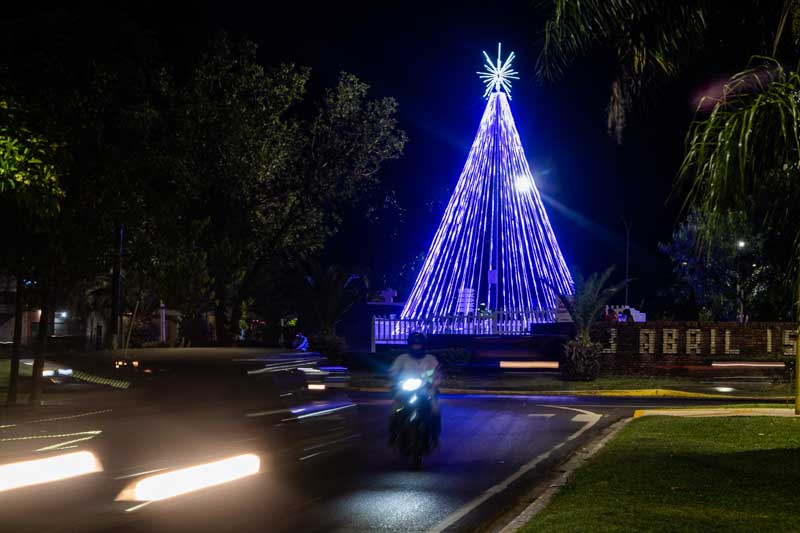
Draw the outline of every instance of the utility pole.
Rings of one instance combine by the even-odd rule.
[[[116,232],[117,242],[117,249],[114,257],[112,271],[112,285],[111,314],[109,326],[109,336],[112,350],[116,350],[119,346],[122,334],[120,325],[121,319],[122,281],[121,266],[123,250],[124,234],[123,226],[119,225]]]
[[[630,278],[629,275],[629,254],[630,234],[631,226],[627,220],[623,216],[622,221],[625,227],[626,235],[625,270],[625,299],[624,303],[626,308],[630,307],[629,306],[629,284],[628,282]]]
[[[795,365],[794,369],[795,391],[795,415],[800,415],[800,325],[798,326],[797,335],[795,341]],[[800,297],[800,288],[798,288],[798,297]],[[798,308],[796,312],[800,315],[800,308]],[[800,317],[797,318],[800,322]]]

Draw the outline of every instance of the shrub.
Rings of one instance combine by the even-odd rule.
[[[345,341],[342,337],[329,333],[323,333],[309,336],[309,349],[320,354],[325,356],[332,361],[340,362],[344,353],[346,352],[347,348]]]

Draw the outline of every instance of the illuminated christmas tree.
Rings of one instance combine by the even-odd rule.
[[[514,56],[513,51],[503,63],[499,44],[497,61],[493,62],[485,52],[486,70],[478,73],[486,84],[486,108],[466,162],[412,291],[401,315],[403,319],[430,319],[480,313],[484,310],[539,317],[529,321],[547,321],[555,319],[553,313],[537,313],[557,308],[556,292],[572,294],[573,283],[528,165],[510,108],[510,79],[518,79],[511,66]]]

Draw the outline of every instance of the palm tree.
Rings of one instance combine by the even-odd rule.
[[[724,89],[722,99],[716,103],[709,117],[693,124],[687,137],[687,151],[680,169],[680,178],[689,184],[690,195],[687,201],[705,212],[713,214],[727,209],[750,205],[752,197],[764,189],[771,192],[769,204],[763,206],[765,222],[793,233],[794,248],[789,268],[795,279],[796,303],[800,304],[800,229],[795,220],[796,211],[779,208],[784,204],[775,199],[791,194],[800,182],[800,70],[787,71],[774,60],[765,60],[763,64],[740,73],[733,77]],[[800,374],[795,371],[797,381],[795,405],[796,414],[800,414]],[[800,343],[798,343],[795,368],[800,370]]]
[[[331,357],[336,357],[346,350],[344,340],[336,335],[336,327],[346,312],[354,305],[364,299],[369,289],[368,275],[359,269],[345,269],[335,265],[325,268],[318,265],[308,267],[300,292],[303,310],[302,316],[303,328],[309,327],[311,335],[310,340],[313,349]]]
[[[751,205],[750,195],[768,189],[772,201],[762,211],[767,221],[791,227],[793,211],[778,207],[777,196],[784,197],[800,183],[800,67],[787,71],[777,59],[757,58],[758,65],[733,76],[724,88],[722,97],[714,103],[711,115],[692,124],[687,139],[687,150],[679,174],[682,182],[689,184],[690,192],[687,202],[710,214]],[[538,62],[539,77],[555,78],[577,57],[600,45],[610,46],[616,55],[617,62],[608,111],[609,130],[620,137],[627,112],[642,90],[659,77],[674,75],[685,58],[706,44],[707,23],[711,17],[722,20],[727,12],[737,7],[723,0],[695,0],[683,2],[668,0],[551,0],[552,11],[544,32],[544,46]],[[791,33],[791,55],[797,60],[797,45],[800,40],[800,0],[766,1],[755,0],[744,7],[750,11],[747,35],[736,28],[737,39],[755,36],[761,43],[761,52],[776,58],[787,43],[786,34]],[[795,270],[797,301],[800,308],[800,230],[795,226],[792,266]],[[800,415],[800,372],[795,372],[797,381],[795,410]],[[800,371],[800,343],[797,343],[796,368]]]
[[[787,24],[796,33],[800,28],[800,3],[796,0],[757,0],[738,6],[726,0],[551,0],[541,2],[549,12],[544,28],[542,48],[537,63],[537,74],[540,79],[552,80],[560,77],[575,60],[593,50],[600,48],[610,51],[614,58],[607,117],[609,133],[621,141],[627,118],[652,87],[675,76],[694,59],[698,59],[700,50],[719,40],[709,36],[710,27],[723,33],[736,27],[737,41],[747,39],[755,43],[757,53],[776,55],[786,33]],[[741,33],[742,18],[747,21],[747,35]]]
[[[558,294],[560,299],[566,308],[575,326],[575,336],[565,344],[565,358],[562,374],[566,380],[591,380],[596,378],[599,371],[599,360],[601,353],[601,345],[593,341],[591,337],[591,328],[600,317],[608,302],[614,295],[626,286],[627,280],[608,287],[608,281],[614,270],[613,266],[606,269],[602,274],[594,273],[585,279],[579,271],[574,271],[572,275],[574,282],[574,295]]]

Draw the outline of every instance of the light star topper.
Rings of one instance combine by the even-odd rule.
[[[511,64],[515,56],[514,52],[510,53],[504,63],[501,59],[501,44],[498,42],[498,54],[496,63],[495,65],[485,51],[483,53],[486,60],[485,71],[476,72],[486,85],[486,90],[483,97],[487,97],[493,91],[500,92],[501,90],[505,91],[510,99],[511,85],[509,80],[514,79],[519,79],[517,71],[511,69]]]

